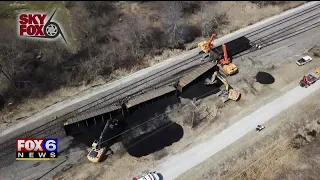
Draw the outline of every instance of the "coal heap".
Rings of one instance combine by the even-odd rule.
[[[4,107],[5,103],[5,99],[0,93],[0,109],[1,111]]]
[[[256,75],[256,78],[257,82],[261,83],[262,84],[271,84],[275,82],[275,80],[273,76],[271,74],[264,72],[259,71]]]

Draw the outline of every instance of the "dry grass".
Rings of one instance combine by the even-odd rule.
[[[319,139],[320,129],[320,122],[318,106],[317,102],[312,102],[308,100],[304,101],[301,105],[303,108],[299,111],[293,113],[288,117],[294,123],[286,124],[282,127],[280,127],[274,132],[272,132],[273,136],[264,138],[263,147],[260,148],[257,141],[253,147],[258,147],[258,150],[250,154],[245,158],[239,158],[235,166],[231,166],[226,174],[222,175],[222,179],[249,179],[277,179],[281,177],[281,179],[292,179],[290,178],[298,175],[303,178],[319,176],[318,167],[313,165],[312,161],[313,157],[318,156],[320,152],[318,148],[320,144],[315,139]]]
[[[276,142],[270,147],[266,149],[259,153],[256,157],[257,159],[252,162],[243,164],[242,167],[247,167],[243,169],[240,168],[239,172],[232,176],[226,176],[221,179],[233,179],[237,180],[254,179],[277,179],[281,176],[281,179],[290,179],[290,178],[298,175],[301,177],[306,178],[311,176],[316,177],[320,174],[318,166],[316,166],[312,163],[313,157],[318,156],[320,152],[316,150],[320,144],[316,141],[316,134],[320,134],[320,131],[315,132],[314,130],[309,131],[304,129],[305,133],[304,135],[298,134],[290,141],[286,139],[280,140]],[[318,123],[317,127],[318,131],[320,126]],[[310,126],[315,127],[313,122]],[[316,144],[308,144],[313,142]],[[313,173],[308,172],[311,170]],[[249,159],[255,159],[254,157]]]
[[[18,122],[17,120],[20,120],[28,117],[33,115],[38,112],[45,109],[46,108],[57,103],[68,99],[75,96],[79,95],[80,93],[84,93],[92,90],[91,88],[100,84],[105,83],[101,80],[97,80],[97,81],[90,85],[85,85],[77,87],[64,87],[57,90],[51,93],[50,93],[43,97],[34,99],[32,98],[26,98],[25,100],[18,104],[14,104],[10,106],[6,106],[0,113],[0,122],[5,123],[0,125],[0,131],[1,131],[14,124]]]

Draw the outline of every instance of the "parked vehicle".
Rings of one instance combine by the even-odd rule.
[[[300,66],[301,66],[312,61],[312,58],[309,56],[305,56],[300,59],[296,61],[296,64]]]
[[[299,84],[301,87],[305,87],[306,88],[310,86],[310,85],[314,83],[318,80],[319,80],[320,76],[316,73],[317,71],[315,73],[311,73],[305,76],[303,76],[302,80],[300,80]]]

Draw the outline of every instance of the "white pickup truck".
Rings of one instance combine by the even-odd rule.
[[[163,180],[159,174],[155,172],[149,172],[149,173],[138,179],[135,177],[134,176],[133,180]]]
[[[312,58],[309,56],[305,56],[300,59],[296,61],[296,64],[299,66],[301,66],[312,61]]]

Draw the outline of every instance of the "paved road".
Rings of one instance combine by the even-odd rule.
[[[299,86],[293,89],[286,93],[282,96],[258,109],[254,112],[243,118],[207,141],[200,144],[181,154],[176,155],[172,157],[157,168],[156,168],[163,176],[165,180],[170,180],[174,179],[189,169],[197,165],[221,150],[225,148],[239,139],[251,131],[255,130],[256,124],[263,124],[280,113],[284,110],[297,103],[320,88],[320,80],[308,88],[302,88]]]

